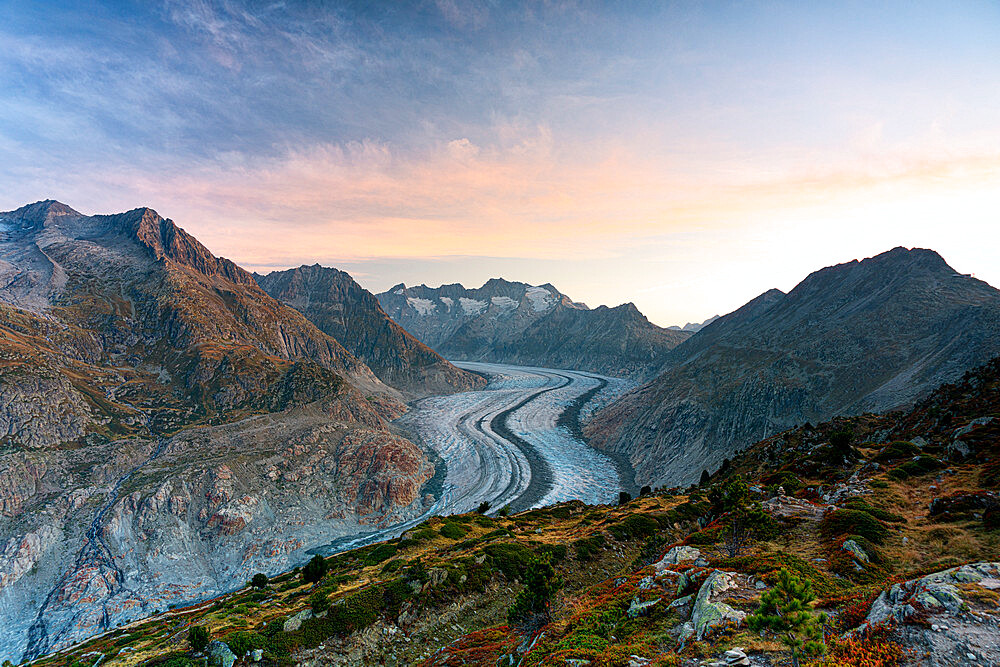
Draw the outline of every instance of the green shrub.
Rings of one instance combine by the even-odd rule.
[[[691,534],[685,540],[687,544],[703,546],[715,544],[723,537],[723,526],[714,526]]]
[[[565,544],[559,543],[554,544],[542,543],[532,544],[532,546],[535,552],[542,558],[548,558],[550,562],[555,563],[559,562],[565,559],[567,552],[567,548]]]
[[[241,631],[230,635],[224,640],[229,647],[239,660],[255,649],[264,648],[265,644],[265,638],[255,632]]]
[[[866,511],[847,509],[839,509],[827,514],[820,523],[820,530],[822,535],[827,538],[834,538],[852,535],[858,535],[877,545],[882,544],[889,535],[889,531],[881,521]]]
[[[843,508],[864,511],[881,520],[896,523],[901,523],[906,521],[905,517],[879,508],[874,507],[864,500],[860,498],[851,498],[843,503]]]
[[[585,561],[589,560],[593,557],[604,547],[605,539],[603,535],[599,533],[588,537],[579,539],[572,543],[578,560]]]
[[[203,652],[210,641],[210,635],[207,629],[202,626],[194,626],[189,629],[187,637],[188,639],[188,643],[195,652]]]
[[[943,463],[939,460],[935,458],[926,456],[920,456],[915,459],[906,462],[889,471],[888,476],[893,479],[900,481],[913,477],[921,476],[939,469],[943,467]]]
[[[555,570],[547,558],[532,557],[527,566],[524,576],[524,586],[517,596],[512,606],[508,612],[508,621],[513,624],[538,621],[545,624],[550,620],[549,607],[551,598],[560,587],[562,582]]]
[[[377,565],[393,557],[398,551],[398,545],[390,543],[382,543],[369,551],[365,554],[362,561],[365,566],[372,566]]]
[[[306,582],[315,583],[321,580],[328,570],[328,566],[324,558],[317,554],[309,561],[302,571],[303,578]]]
[[[464,538],[468,531],[464,527],[457,523],[451,522],[447,522],[440,528],[440,533],[442,536],[452,540],[460,540]]]
[[[421,541],[428,541],[433,539],[437,536],[437,532],[435,532],[432,528],[428,527],[416,531],[413,536],[413,539]]]
[[[874,458],[875,461],[884,462],[906,459],[919,455],[921,452],[920,448],[913,443],[908,441],[894,441],[884,447]]]
[[[262,589],[268,585],[269,581],[267,575],[262,573],[256,573],[252,578],[249,583],[253,588]]]
[[[403,566],[404,562],[402,559],[394,559],[386,563],[381,570],[381,574],[393,573],[399,570]]]
[[[330,606],[329,594],[324,590],[317,590],[309,598],[310,606],[313,613],[318,615],[328,610]]]
[[[515,580],[521,577],[534,554],[531,550],[518,543],[500,543],[487,545],[483,548],[494,568],[500,571],[508,580]]]
[[[623,541],[650,537],[659,530],[660,525],[656,518],[646,514],[631,514],[618,523],[608,527],[608,531],[618,540]]]

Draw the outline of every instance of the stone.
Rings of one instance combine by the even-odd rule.
[[[678,637],[678,641],[680,645],[683,645],[697,633],[694,625],[691,621],[687,621],[682,624]]]
[[[224,642],[213,640],[208,645],[206,649],[206,654],[208,657],[208,663],[209,667],[233,667],[237,657]]]
[[[660,602],[662,598],[657,598],[653,600],[642,602],[638,598],[634,598],[631,603],[627,613],[629,617],[633,619],[645,614],[647,610]]]
[[[657,571],[661,571],[672,565],[676,565],[683,562],[695,560],[702,556],[700,550],[696,548],[684,545],[680,545],[671,548],[654,566]]]
[[[921,664],[930,667],[951,667],[955,655],[978,654],[982,664],[1000,664],[1000,626],[983,620],[990,618],[995,611],[994,580],[1000,585],[1000,562],[979,562],[945,570],[894,585],[879,595],[862,625],[848,634],[862,633],[872,626],[891,624],[894,638],[908,651],[925,657]]]
[[[842,548],[845,551],[851,554],[855,559],[864,563],[869,563],[870,559],[866,552],[862,548],[855,540],[849,539],[843,543]]]
[[[309,609],[304,609],[286,619],[283,625],[283,632],[294,632],[300,629],[303,621],[313,618],[313,612]]]
[[[715,570],[703,583],[697,595],[695,602],[691,620],[695,627],[697,639],[701,640],[710,635],[715,630],[732,624],[738,626],[747,615],[718,600],[721,594],[738,586],[735,580],[735,573]]]
[[[263,655],[263,649],[253,649],[250,654],[250,658],[252,662],[258,662],[262,659]]]

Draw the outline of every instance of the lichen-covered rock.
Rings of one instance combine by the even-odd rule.
[[[638,598],[634,598],[631,603],[627,613],[629,618],[635,619],[645,614],[652,607],[659,603],[662,598],[658,598],[646,601],[642,601]]]
[[[313,618],[313,612],[309,609],[305,609],[286,619],[283,625],[283,632],[294,632],[300,629],[303,622],[306,620]]]
[[[672,565],[676,565],[682,562],[695,560],[701,556],[701,552],[697,548],[685,545],[680,545],[671,548],[654,566],[658,573]]]
[[[720,601],[722,594],[731,589],[738,588],[734,573],[716,570],[704,581],[695,600],[694,607],[691,620],[695,628],[697,639],[701,640],[711,635],[714,630],[733,624],[738,626],[747,615]]]
[[[208,663],[209,667],[232,667],[237,658],[230,649],[227,644],[217,640],[212,640],[205,651],[208,658]]]
[[[909,652],[912,661],[905,664],[941,667],[974,664],[1000,664],[1000,628],[994,620],[1000,588],[1000,562],[979,562],[945,570],[895,585],[880,595],[873,604],[864,624],[852,633],[862,632],[874,626],[890,626],[894,636]]]
[[[860,545],[855,540],[849,539],[842,544],[842,549],[847,552],[857,560],[864,563],[869,563],[870,559],[868,555]]]

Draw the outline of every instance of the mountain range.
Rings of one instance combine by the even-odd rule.
[[[406,392],[451,391],[479,386],[479,378],[454,368],[386,321],[373,298],[344,280],[338,297],[353,319],[348,332],[318,318],[326,330],[339,335],[355,354],[296,310],[269,296],[251,275],[229,260],[216,257],[186,232],[146,207],[115,215],[85,216],[56,201],[45,201],[0,214],[0,615],[8,625],[0,636],[0,653],[30,658],[118,624],[174,605],[233,589],[256,571],[279,571],[305,560],[305,550],[426,512],[423,488],[436,469],[424,451],[391,428],[388,422],[404,412],[403,393],[378,378],[380,374]],[[294,301],[287,284],[280,293]],[[370,359],[377,373],[356,355]]]
[[[593,309],[574,301],[550,284],[536,286],[495,278],[473,290],[454,283],[433,289],[424,285],[410,287],[400,284],[377,296],[384,310],[404,328],[448,359],[470,361],[480,361],[583,370],[614,376],[646,378],[663,355],[688,337],[690,333],[662,328],[649,322],[631,302],[612,308],[603,306]]]
[[[412,394],[443,393],[481,388],[486,384],[481,377],[459,370],[402,328],[385,313],[375,296],[363,288],[347,273],[316,264],[262,275],[254,274],[254,278],[269,295],[299,311],[322,331],[346,346],[349,351],[368,366],[383,382]]]
[[[932,250],[896,248],[871,258],[824,268],[811,274],[787,294],[771,289],[734,312],[715,320],[665,355],[660,375],[598,412],[584,430],[593,445],[628,457],[636,471],[636,483],[673,486],[696,481],[703,470],[713,471],[742,447],[795,425],[864,412],[882,412],[909,405],[942,384],[1000,354],[1000,292],[982,281],[957,272]]]

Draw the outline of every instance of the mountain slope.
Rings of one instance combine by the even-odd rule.
[[[947,667],[1000,662],[1000,630],[995,621],[1000,544],[997,539],[1000,425],[1000,361],[999,357],[953,384],[942,386],[907,413],[855,416],[789,430],[753,445],[697,487],[654,491],[615,506],[570,502],[516,514],[434,516],[399,538],[327,557],[329,572],[314,586],[294,571],[203,605],[175,610],[40,660],[37,667],[60,667],[103,657],[129,664],[193,666],[202,658],[185,638],[187,628],[198,626],[239,655],[259,647],[255,662],[263,667],[286,665],[569,665],[789,665],[791,656],[778,631],[751,628],[748,619],[788,570],[816,595],[804,614],[827,614],[822,635],[827,656],[801,662],[815,667]],[[513,619],[507,613],[526,590],[546,599],[529,562],[536,556],[545,559],[559,578],[547,606],[550,618]],[[847,433],[847,447],[832,446]]]
[[[0,214],[0,616],[8,621],[0,631],[0,654],[27,659],[132,619],[235,588],[256,570],[279,571],[303,560],[307,549],[425,513],[423,486],[435,472],[423,450],[389,430],[388,421],[403,411],[397,392],[380,382],[368,367],[298,312],[267,295],[248,272],[211,252],[171,222],[147,208],[110,216],[85,216],[58,202],[45,201]]]
[[[255,279],[270,296],[298,310],[321,330],[337,340],[375,372],[382,382],[413,394],[442,393],[471,390],[486,385],[482,378],[454,367],[432,350],[409,334],[386,314],[375,297],[355,282],[347,273],[317,264],[263,275],[254,274]]]
[[[638,483],[679,484],[696,480],[703,469],[713,470],[740,447],[802,422],[827,419],[834,415],[888,410],[909,404],[930,390],[1000,353],[1000,292],[985,283],[957,273],[931,250],[897,248],[872,258],[825,268],[810,275],[786,296],[775,289],[711,324],[666,355],[662,375],[599,412],[585,430],[593,445],[627,455],[636,469]]]
[[[662,355],[688,337],[689,333],[664,329],[651,324],[631,303],[612,308],[602,306],[593,310],[574,302],[551,285],[534,286],[492,278],[479,289],[468,289],[457,283],[436,288],[396,286],[377,296],[385,311],[407,330],[448,359],[505,363],[585,370],[608,375],[646,377]]]

